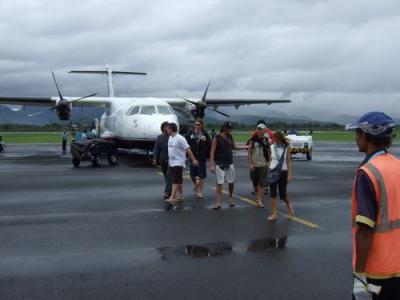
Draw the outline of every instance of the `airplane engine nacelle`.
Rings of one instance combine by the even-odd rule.
[[[67,101],[64,102],[66,103],[61,102],[57,105],[56,110],[56,112],[60,120],[70,120],[70,117],[72,109],[72,104]]]
[[[191,109],[191,114],[192,114],[194,118],[204,118],[205,114],[205,107],[199,107],[201,106],[197,107],[193,109]]]

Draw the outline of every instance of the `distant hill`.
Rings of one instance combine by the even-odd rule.
[[[258,119],[264,119],[267,123],[280,122],[294,123],[315,122],[314,121],[343,124],[347,124],[355,121],[359,116],[348,115],[344,114],[332,114],[328,111],[324,113],[315,114],[311,116],[305,115],[290,115],[284,111],[273,109],[262,109],[256,110],[249,110],[237,111],[234,109],[225,109],[224,111],[231,115],[231,119],[209,110],[205,118],[206,123],[218,124],[228,120],[238,123],[248,125],[254,124]],[[26,106],[25,109],[15,112],[4,106],[0,105],[0,124],[15,124],[38,125],[44,125],[52,123],[64,123],[58,120],[57,114],[48,109],[41,114],[31,117],[28,116],[29,114],[41,111],[45,108],[41,107]],[[104,108],[92,107],[80,107],[74,106],[72,113],[72,118],[73,122],[82,121],[92,122],[96,118],[100,118],[104,111]],[[396,123],[400,123],[397,118]]]
[[[23,109],[19,111],[13,111],[8,108],[4,106],[0,105],[0,124],[15,124],[38,125],[43,125],[53,123],[60,123],[64,122],[58,119],[57,114],[49,109],[45,110],[43,113],[30,117],[27,115],[34,113],[39,112],[44,110],[45,108],[41,107],[37,107],[27,106]],[[74,122],[84,120],[90,122],[97,118],[99,119],[104,112],[104,108],[82,107],[73,107],[72,114],[72,119]]]

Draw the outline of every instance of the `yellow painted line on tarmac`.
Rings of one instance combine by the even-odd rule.
[[[289,219],[293,221],[301,224],[314,229],[321,227],[319,225],[306,220],[296,216],[290,216],[287,214],[280,211],[279,212],[279,213],[285,216]],[[255,201],[245,197],[234,194],[233,193],[233,197],[250,204],[256,206],[257,204]],[[228,192],[224,190],[223,191],[224,194],[228,194]],[[213,189],[215,190],[215,186]]]
[[[290,216],[286,214],[283,214],[289,218],[289,219],[304,225],[309,227],[315,229],[319,228],[320,226],[316,224],[301,218],[300,218],[296,216]]]
[[[186,175],[183,175],[183,179],[190,179],[190,176]],[[163,173],[159,171],[156,173],[161,176],[163,176]]]

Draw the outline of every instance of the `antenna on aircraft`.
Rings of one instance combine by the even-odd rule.
[[[72,70],[67,73],[71,73],[90,74],[102,74],[107,75],[108,83],[108,91],[109,97],[113,97],[115,96],[113,86],[113,74],[128,75],[147,75],[147,73],[141,72],[118,71],[113,71],[109,65],[106,65],[106,70]]]

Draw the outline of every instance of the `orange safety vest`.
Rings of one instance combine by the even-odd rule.
[[[367,174],[373,185],[378,207],[378,213],[373,235],[372,244],[368,258],[366,268],[367,278],[381,279],[395,277],[400,277],[400,160],[390,154],[383,154],[373,158],[357,170],[362,170]],[[355,189],[355,184],[353,184],[352,201],[352,220],[353,225],[352,229],[353,245],[353,269],[355,268],[356,256],[356,246],[355,241],[357,205]]]

